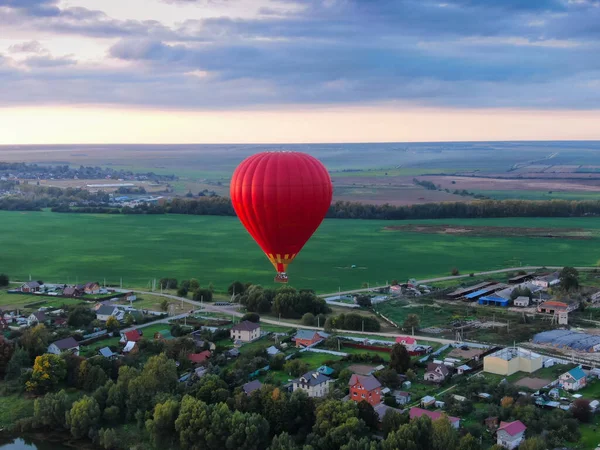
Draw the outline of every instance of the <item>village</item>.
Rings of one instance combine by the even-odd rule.
[[[343,401],[366,402],[373,407],[381,431],[394,414],[407,414],[412,419],[425,415],[435,421],[444,415],[455,429],[467,431],[482,442],[514,449],[527,437],[530,423],[510,409],[511,405],[533,404],[541,417],[555,410],[570,411],[576,407],[589,412],[589,422],[596,424],[600,415],[600,370],[592,357],[600,348],[600,337],[569,327],[569,316],[582,308],[569,300],[556,300],[552,290],[561,283],[560,273],[546,274],[525,273],[511,277],[504,282],[485,281],[453,289],[419,285],[412,280],[402,285],[392,285],[380,292],[370,295],[376,305],[396,298],[435,295],[449,302],[473,302],[480,308],[504,308],[549,317],[545,322],[552,328],[536,334],[528,341],[506,346],[461,339],[460,331],[455,335],[459,339],[446,339],[425,328],[400,331],[375,333],[304,327],[289,323],[264,322],[259,314],[243,311],[234,301],[192,305],[192,310],[176,311],[173,306],[161,311],[134,307],[139,295],[126,289],[102,287],[98,282],[70,285],[28,281],[9,291],[13,296],[26,296],[33,299],[20,310],[4,311],[0,320],[4,340],[41,325],[49,332],[46,353],[63,356],[67,354],[92,361],[103,360],[110,364],[134,364],[164,350],[177,361],[179,382],[189,388],[209,374],[232,373],[230,382],[249,395],[267,385],[279,386],[291,393],[301,389],[311,398],[338,398]],[[325,300],[356,310],[356,297],[339,295]],[[592,292],[587,303],[594,306],[600,295]],[[58,306],[48,306],[49,299]]]

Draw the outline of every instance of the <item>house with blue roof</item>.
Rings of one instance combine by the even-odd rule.
[[[327,376],[331,376],[335,371],[334,369],[325,365],[324,365],[317,368],[317,372]]]
[[[587,377],[586,373],[582,370],[581,366],[578,366],[559,376],[559,383],[560,387],[566,390],[571,391],[577,391],[581,389],[587,385]]]

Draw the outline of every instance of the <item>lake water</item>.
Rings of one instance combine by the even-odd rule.
[[[21,438],[7,439],[7,440],[0,438],[0,450],[72,450],[72,448],[63,445],[59,443],[50,442],[46,441],[32,440],[27,438]]]

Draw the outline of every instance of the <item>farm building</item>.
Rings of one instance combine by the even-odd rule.
[[[495,283],[483,288],[478,290],[474,292],[469,293],[463,296],[464,300],[471,301],[475,301],[482,297],[492,294],[507,287],[507,285],[502,283]]]
[[[504,307],[508,307],[509,303],[509,300],[495,295],[491,295],[487,296],[479,297],[478,304],[483,305],[490,305]]]
[[[531,272],[524,274],[513,277],[508,280],[509,284],[519,284],[526,281],[531,280],[534,276],[532,272]]]
[[[533,338],[533,342],[537,344],[545,344],[560,348],[570,348],[574,350],[590,352],[595,352],[600,351],[600,336],[568,330],[552,330],[536,334]]]
[[[544,288],[548,288],[559,284],[560,280],[558,272],[556,272],[548,275],[535,278],[532,282],[535,285]]]
[[[530,301],[529,297],[523,296],[518,296],[514,301],[514,306],[521,307],[528,307],[530,302]]]
[[[461,288],[457,289],[451,293],[447,294],[448,298],[457,299],[466,295],[467,294],[477,291],[483,288],[494,284],[494,282],[483,282],[469,287]]]
[[[569,303],[557,301],[547,301],[540,304],[537,308],[538,312],[542,313],[553,314],[557,314],[560,312],[570,312],[578,308],[579,305],[575,302]]]
[[[520,371],[530,373],[537,371],[543,366],[543,357],[538,354],[522,348],[514,347],[509,347],[496,352],[484,357],[484,370],[485,372],[508,376]]]

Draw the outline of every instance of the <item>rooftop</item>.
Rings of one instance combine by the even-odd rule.
[[[486,356],[486,358],[490,357],[494,357],[502,359],[509,361],[517,357],[525,359],[533,359],[542,358],[539,354],[533,352],[522,348],[516,347],[508,347]]]
[[[364,387],[368,391],[381,387],[381,383],[372,375],[368,376],[353,374],[349,382],[349,386],[353,386],[358,383]]]
[[[517,420],[512,422],[501,422],[498,431],[502,430],[508,433],[509,435],[514,436],[525,431],[527,428],[521,421]]]
[[[586,377],[586,375],[584,371],[583,371],[581,367],[576,367],[568,371],[568,374],[573,377],[577,381]]]
[[[72,337],[68,337],[54,342],[52,343],[61,350],[66,350],[78,347],[79,343]]]
[[[298,380],[295,380],[295,382],[308,385],[309,386],[316,386],[323,383],[328,382],[330,378],[317,371],[309,371],[301,376]]]
[[[576,350],[587,351],[593,351],[595,347],[600,345],[600,336],[568,330],[552,330],[536,334],[533,338],[533,342],[537,344],[549,344],[558,347],[568,347]]]
[[[232,330],[241,331],[253,331],[261,327],[258,323],[251,322],[246,320],[235,325],[231,328]]]
[[[435,411],[431,411],[416,407],[410,408],[409,414],[411,419],[420,417],[426,414],[433,421],[437,420],[443,416],[444,412]],[[460,418],[448,416],[449,422],[454,423],[460,420]]]
[[[248,395],[262,387],[262,383],[258,380],[254,380],[252,381],[247,383],[242,386],[243,391]]]

